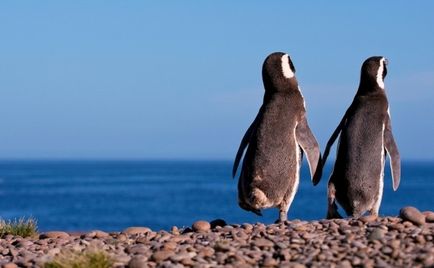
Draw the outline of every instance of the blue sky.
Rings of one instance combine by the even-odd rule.
[[[347,1],[307,3],[303,1],[205,1],[199,2],[91,1],[1,1],[0,9],[0,158],[158,158],[233,159],[242,135],[255,116],[262,100],[261,64],[270,52],[281,51],[290,53],[297,70],[297,76],[307,103],[309,124],[323,148],[352,99],[358,86],[360,67],[365,58],[374,55],[384,55],[390,60],[386,87],[391,108],[394,133],[403,159],[434,159],[434,29],[434,2],[430,1],[365,1],[356,3]]]

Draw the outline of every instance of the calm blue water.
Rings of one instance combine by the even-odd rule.
[[[121,230],[130,226],[148,226],[155,230],[168,229],[172,226],[188,226],[197,219],[212,220],[218,218],[225,219],[228,223],[259,222],[271,223],[278,217],[277,209],[264,210],[264,216],[260,217],[239,208],[237,204],[236,191],[237,180],[232,180],[230,174],[232,166],[232,161],[0,161],[0,218],[9,219],[30,216],[37,218],[40,230],[57,230],[84,231],[98,229],[109,231]],[[386,167],[385,188],[380,214],[385,215],[397,215],[400,208],[406,205],[413,205],[422,210],[434,210],[434,163],[426,162],[403,162],[401,185],[397,192],[392,191],[389,167]],[[306,165],[303,165],[300,187],[289,212],[289,217],[309,220],[323,218],[326,211],[326,187],[330,169],[329,165],[325,171],[325,175],[317,187],[312,186]]]

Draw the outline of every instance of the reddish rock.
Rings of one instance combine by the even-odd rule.
[[[176,249],[178,245],[177,243],[170,241],[168,242],[167,242],[163,245],[163,249],[168,250],[172,250],[172,251],[176,250]]]
[[[409,221],[417,225],[421,225],[425,224],[425,215],[422,214],[417,208],[409,206],[405,207],[400,210],[400,217],[404,220]]]
[[[105,238],[111,235],[109,235],[109,234],[103,231],[97,230],[93,230],[95,231],[92,231],[86,234],[87,237],[96,238]]]
[[[160,262],[165,260],[173,256],[174,254],[174,252],[169,250],[161,250],[152,254],[151,259],[155,261],[156,262]]]
[[[211,228],[211,224],[209,222],[201,220],[197,221],[192,225],[192,227],[193,231],[198,232],[208,232]]]
[[[151,229],[147,227],[130,227],[124,230],[123,229],[123,233],[130,235],[143,234],[150,232],[151,232]]]
[[[367,216],[363,216],[358,219],[364,223],[368,223],[373,222],[377,220],[378,216],[374,215],[365,215]]]
[[[434,222],[434,212],[432,211],[425,211],[422,213],[425,217],[426,222],[430,222],[430,223]]]
[[[141,255],[137,255],[132,258],[131,259],[128,264],[128,268],[141,268],[148,267],[147,265],[148,261],[146,257]]]
[[[66,239],[70,237],[71,236],[67,233],[62,231],[49,231],[51,232],[47,232],[40,235],[40,239],[44,239],[49,238],[55,239],[59,238]]]
[[[3,268],[18,268],[18,266],[14,263],[5,263],[7,264],[3,264],[2,267]]]

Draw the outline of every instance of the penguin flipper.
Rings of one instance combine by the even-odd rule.
[[[385,149],[388,154],[390,158],[390,162],[392,178],[393,182],[393,190],[396,191],[399,186],[400,182],[401,169],[400,156],[399,152],[392,133],[391,122],[390,118],[391,117],[387,116],[384,133],[384,143]]]
[[[232,177],[234,178],[235,177],[238,166],[244,152],[249,143],[253,133],[256,131],[257,123],[258,119],[262,113],[263,109],[261,107],[255,119],[249,127],[244,135],[242,139],[238,150],[236,156],[234,163],[232,173]]]
[[[321,154],[319,146],[311,130],[308,125],[306,117],[303,118],[297,125],[295,133],[296,137],[296,141],[305,153],[306,154],[310,170],[312,181],[314,185],[318,184],[321,178],[322,172],[321,158]]]
[[[331,146],[332,146],[339,135],[342,129],[346,122],[347,116],[351,111],[353,106],[353,103],[347,110],[336,129],[335,130],[332,135],[329,139],[326,146],[324,153],[323,152],[322,166],[322,168],[325,164],[330,151]],[[354,103],[355,99],[353,102]]]
[[[342,129],[343,125],[345,121],[345,116],[344,116],[341,121],[340,123],[335,130],[332,135],[329,139],[326,146],[324,153],[323,152],[322,166],[326,165],[325,164],[330,151],[331,146],[332,146],[339,135]]]

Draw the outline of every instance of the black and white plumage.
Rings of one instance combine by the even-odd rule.
[[[356,96],[329,140],[324,153],[323,165],[336,138],[340,135],[338,144],[336,161],[328,185],[328,207],[327,218],[340,218],[335,201],[339,203],[348,215],[357,217],[362,215],[367,211],[374,215],[378,215],[383,193],[384,166],[386,153],[390,156],[394,191],[398,188],[400,180],[400,156],[392,132],[391,121],[388,102],[384,85],[384,79],[387,73],[387,60],[383,57],[369,57],[362,65],[360,83]]]
[[[288,54],[277,52],[271,54],[265,59],[262,70],[262,74],[265,91],[263,103],[255,119],[243,137],[234,162],[233,172],[234,177],[245,149],[247,149],[243,162],[238,185],[238,201],[241,208],[261,215],[260,210],[265,208],[278,207],[280,212],[278,220],[283,221],[287,219],[287,213],[298,188],[302,151],[306,154],[313,183],[317,184],[321,176],[321,158],[319,146],[307,123],[305,104],[295,74],[295,68]]]

